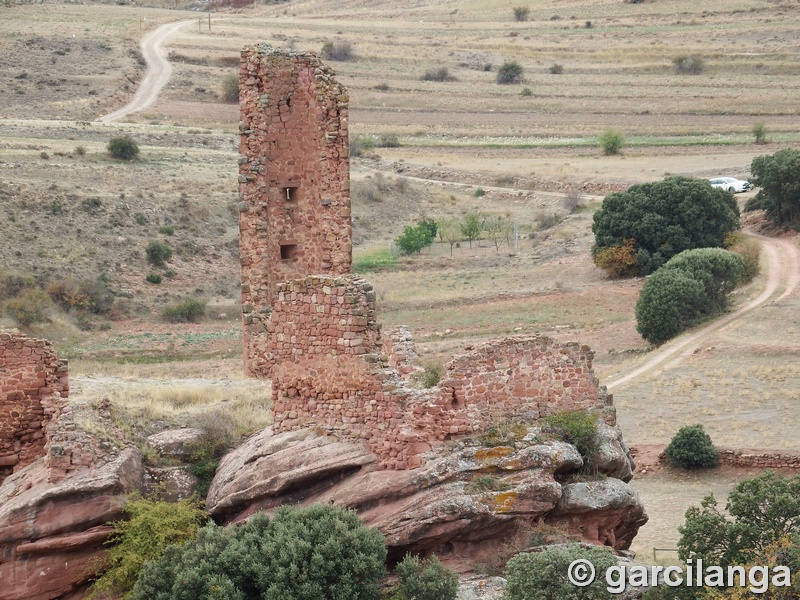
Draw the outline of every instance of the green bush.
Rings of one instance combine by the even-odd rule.
[[[401,254],[406,255],[420,253],[422,249],[432,244],[436,238],[437,230],[437,226],[435,221],[430,219],[423,219],[418,222],[416,226],[406,226],[403,233],[394,240]]]
[[[27,327],[37,323],[43,323],[48,321],[48,311],[51,305],[49,298],[43,290],[36,288],[29,288],[17,296],[6,303],[5,309],[7,314],[20,326]]]
[[[158,229],[159,233],[166,235],[172,236],[173,235],[175,230],[173,226],[163,226]]]
[[[156,240],[151,240],[146,247],[146,255],[149,263],[155,266],[163,266],[165,262],[171,258],[173,251],[171,247],[163,242]]]
[[[190,322],[194,323],[199,321],[205,316],[206,302],[196,298],[187,298],[176,304],[171,306],[165,307],[162,312],[162,316],[168,321],[172,323],[186,323]]]
[[[682,332],[685,328],[694,326],[722,312],[727,306],[727,295],[741,280],[744,269],[744,263],[739,255],[719,248],[702,248],[685,251],[674,257],[646,280],[636,304],[637,331],[648,341],[654,344],[661,344]]]
[[[633,185],[627,191],[612,193],[605,197],[601,207],[594,215],[593,230],[595,237],[594,254],[602,248],[623,246],[627,240],[635,240],[637,267],[639,275],[650,275],[673,256],[687,249],[722,246],[727,235],[740,227],[738,207],[733,196],[724,190],[712,188],[705,180],[675,176],[657,182]]]
[[[110,289],[105,278],[77,280],[67,278],[53,282],[47,287],[47,293],[53,301],[65,311],[85,311],[97,314],[106,314],[110,309],[114,300],[114,294]]]
[[[416,379],[420,387],[425,388],[430,388],[435,386],[442,380],[444,369],[441,363],[432,362],[424,365],[423,370],[419,373],[417,375]]]
[[[225,529],[211,524],[201,530],[197,539],[181,547],[173,546],[158,559],[145,566],[134,588],[131,600],[247,599],[252,598],[293,599],[378,600],[379,583],[385,575],[386,546],[383,536],[376,530],[365,527],[354,512],[330,505],[313,505],[306,507],[280,507],[272,518],[260,512],[245,524]]]
[[[554,64],[550,66],[548,70],[550,74],[563,74],[564,70],[563,65],[562,65],[558,63],[554,63]]]
[[[157,284],[155,285],[162,283],[162,276],[156,273],[152,272],[147,274],[146,279],[147,282],[153,284]]]
[[[520,94],[524,97],[529,97],[533,95],[533,93],[531,89],[526,87],[521,90]]]
[[[681,427],[663,452],[671,464],[686,469],[696,469],[716,467],[718,463],[718,455],[709,435],[704,430],[701,424]]]
[[[764,144],[768,143],[767,134],[767,129],[763,122],[755,122],[751,130],[754,136],[754,140],[756,144]]]
[[[584,410],[555,413],[541,420],[542,431],[550,434],[574,446],[583,458],[585,463],[585,468],[592,468],[593,459],[599,448],[599,441],[597,419],[594,415]]]
[[[353,157],[360,157],[369,151],[374,149],[375,145],[375,142],[373,138],[366,136],[357,136],[350,138],[349,145],[349,154]]]
[[[599,137],[600,147],[605,155],[616,155],[620,153],[625,143],[625,139],[622,133],[615,129],[608,129]]]
[[[86,148],[82,145],[78,145],[74,150],[74,154],[75,154],[79,156],[85,156],[86,154]]]
[[[396,148],[401,146],[400,140],[396,134],[382,134],[379,139],[377,145],[384,148]]]
[[[455,600],[458,593],[459,579],[457,574],[444,567],[435,555],[422,559],[414,555],[407,555],[396,567],[398,582],[390,593],[390,600]]]
[[[479,237],[483,229],[485,218],[481,213],[474,211],[469,211],[464,217],[459,227],[461,233],[469,242],[469,247],[471,248],[472,241]],[[481,188],[477,188],[476,193]]]
[[[617,564],[616,558],[609,548],[586,548],[576,544],[547,548],[537,553],[521,553],[513,557],[506,566],[505,575],[507,583],[504,600],[611,600],[617,597],[606,589],[607,584],[603,576],[596,577],[593,583],[586,587],[577,587],[568,580],[568,569],[575,560],[582,559],[589,560],[599,575],[605,573],[609,567]]]
[[[123,512],[128,519],[113,522],[113,532],[109,539],[110,546],[104,571],[92,584],[90,598],[112,594],[116,597],[130,598],[133,588],[145,563],[159,558],[167,547],[186,542],[195,538],[202,523],[207,520],[207,515],[194,500],[185,500],[172,502],[135,498],[127,502],[123,507]]]
[[[496,80],[498,84],[511,84],[520,83],[523,73],[523,68],[517,61],[505,61],[498,70]]]
[[[139,153],[139,147],[135,140],[128,136],[121,137],[115,137],[110,140],[107,145],[107,149],[109,153],[113,158],[121,160],[132,160],[138,157]]]
[[[238,73],[230,73],[225,75],[222,81],[222,88],[221,97],[224,103],[235,104],[239,102],[239,78]]]
[[[793,227],[800,226],[800,150],[788,148],[771,155],[760,156],[752,159],[751,166],[752,180],[753,185],[760,188],[759,192],[745,204],[745,211],[760,209],[765,210],[766,216],[777,225]]]
[[[673,66],[676,73],[683,74],[692,74],[694,75],[702,73],[705,67],[704,59],[700,55],[694,54],[689,54],[687,55],[679,55],[673,59]]]

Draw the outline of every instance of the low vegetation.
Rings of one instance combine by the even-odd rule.
[[[686,469],[696,469],[716,467],[718,463],[718,454],[712,443],[710,436],[706,433],[701,424],[681,427],[664,451],[666,458],[672,465]]]
[[[328,41],[323,44],[321,51],[322,57],[327,60],[340,61],[350,61],[356,58],[353,46],[351,42],[347,40],[338,40],[334,41]]]
[[[497,83],[503,85],[520,83],[523,75],[523,68],[517,61],[506,61],[499,67],[496,78]]]
[[[396,566],[397,582],[388,592],[386,600],[455,600],[458,594],[459,580],[457,574],[444,567],[435,555],[431,555],[423,559],[415,555],[408,555]]]
[[[225,528],[210,524],[200,530],[197,539],[182,546],[171,546],[159,559],[146,564],[134,588],[131,600],[199,598],[338,598],[344,600],[378,600],[379,586],[385,575],[386,546],[383,536],[376,530],[365,527],[354,512],[330,505],[314,505],[307,507],[281,507],[270,517],[261,512],[241,526]]]
[[[573,445],[584,460],[583,471],[592,474],[595,469],[594,458],[598,450],[600,441],[598,433],[597,417],[586,410],[562,412],[550,415],[541,420],[542,432]]]
[[[183,300],[173,305],[165,307],[162,311],[162,315],[167,322],[176,323],[194,323],[199,321],[205,316],[206,306],[206,302],[198,298],[191,297]]]
[[[113,531],[109,539],[110,546],[104,569],[99,577],[94,581],[89,598],[97,598],[112,595],[128,599],[145,564],[160,557],[169,546],[182,544],[195,539],[201,526],[208,518],[195,500],[184,500],[173,502],[140,498],[133,498],[124,505],[122,510],[126,518],[112,523]]]
[[[705,62],[702,56],[695,54],[688,54],[686,55],[680,55],[674,58],[672,62],[675,72],[681,74],[687,74],[696,75],[702,73],[705,68]]]
[[[609,567],[617,564],[617,560],[611,549],[596,547],[589,548],[576,544],[546,548],[538,553],[521,553],[515,556],[508,562],[505,572],[505,577],[508,582],[504,597],[508,600],[550,600],[554,598],[561,600],[584,600],[588,598],[596,600],[611,600],[617,596],[608,591],[605,577],[597,577],[588,587],[578,587],[571,583],[567,576],[570,567],[575,560],[582,559],[590,561],[597,573],[605,573]]]
[[[140,151],[137,142],[128,136],[124,136],[120,137],[115,137],[110,140],[107,145],[107,150],[112,157],[116,159],[129,161],[138,158]]]
[[[601,135],[599,140],[601,149],[605,155],[618,155],[621,151],[625,144],[625,139],[622,133],[615,129],[608,129]]]
[[[230,73],[225,75],[222,81],[221,97],[224,103],[234,104],[239,102],[239,78],[237,73]]]

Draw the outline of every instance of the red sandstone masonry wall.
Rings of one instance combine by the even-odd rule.
[[[349,272],[351,265],[351,231],[349,185],[348,104],[347,91],[333,79],[333,73],[312,54],[278,51],[265,44],[243,49],[240,66],[240,147],[239,172],[240,248],[242,279],[243,332],[245,372],[255,375],[264,374],[267,345],[266,319],[280,283],[313,273],[340,274]]]
[[[592,352],[586,347],[575,344],[558,344],[542,336],[523,336],[484,344],[453,360],[447,367],[445,377],[439,386],[425,390],[413,389],[394,367],[407,364],[414,351],[407,333],[391,334],[384,346],[375,316],[375,298],[370,285],[354,276],[312,276],[280,285],[267,328],[270,340],[264,360],[264,375],[272,378],[274,431],[279,432],[312,426],[345,439],[362,441],[377,455],[383,468],[398,469],[414,468],[422,463],[421,454],[450,437],[479,433],[503,419],[518,418],[531,421],[551,413],[579,409],[590,409],[605,413],[611,401],[591,371]]]
[[[69,389],[66,363],[60,360],[48,341],[30,338],[18,333],[0,332],[0,483],[8,475],[44,455],[46,425],[59,414],[63,407],[63,399],[68,396]]]

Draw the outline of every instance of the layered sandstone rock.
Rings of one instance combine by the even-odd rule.
[[[647,518],[634,490],[621,480],[611,478],[592,483],[563,483],[585,463],[573,445],[558,441],[539,442],[539,430],[533,427],[529,434],[507,446],[485,447],[479,439],[466,439],[440,446],[426,455],[423,467],[398,471],[379,470],[378,459],[361,444],[344,441],[308,429],[279,433],[266,429],[223,459],[208,495],[207,508],[217,520],[229,523],[245,519],[258,510],[269,510],[283,504],[328,502],[356,509],[366,524],[376,527],[386,536],[392,557],[401,557],[406,552],[434,552],[447,559],[489,560],[511,533],[530,526],[539,519],[566,525],[564,530],[592,543],[608,545],[617,550],[627,549],[636,533]]]

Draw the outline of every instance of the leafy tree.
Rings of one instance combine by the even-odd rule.
[[[138,157],[139,153],[139,147],[135,140],[128,136],[123,136],[121,137],[115,137],[110,140],[107,145],[107,150],[112,157],[121,160],[132,160]]]
[[[640,276],[652,273],[673,256],[686,249],[722,246],[726,235],[740,228],[738,207],[732,195],[723,190],[713,188],[704,180],[675,176],[658,182],[633,185],[627,191],[613,193],[605,197],[601,208],[594,215],[593,231],[595,235],[594,255],[603,248],[623,246],[630,239],[635,240],[637,267]]]
[[[395,238],[395,243],[400,250],[401,254],[407,255],[420,253],[422,249],[432,244],[436,237],[437,229],[437,225],[435,221],[431,219],[422,219],[414,226],[406,226],[403,233],[399,237]]]
[[[679,334],[687,327],[691,327],[723,311],[727,305],[727,295],[741,279],[744,267],[741,257],[734,253],[716,248],[702,248],[685,251],[673,258],[646,280],[636,304],[637,331],[648,341],[654,344],[660,344]]]
[[[462,239],[461,236],[461,230],[458,222],[452,219],[441,222],[438,228],[438,232],[442,239],[449,244],[451,257],[453,252],[453,246]]]
[[[424,560],[414,555],[408,555],[397,565],[396,570],[398,577],[398,582],[391,594],[391,600],[455,600],[458,594],[459,580],[457,574],[444,567],[434,554]]]
[[[681,427],[663,453],[670,462],[682,468],[691,469],[714,467],[718,465],[718,455],[709,436],[700,424]]]
[[[317,599],[322,600],[376,600],[379,595],[379,582],[385,575],[386,546],[383,536],[376,530],[365,527],[353,511],[329,505],[314,505],[307,507],[281,507],[272,518],[260,512],[243,526],[224,528],[211,524],[202,529],[197,539],[181,547],[171,547],[160,558],[146,565],[134,588],[131,600],[194,600],[199,599],[242,600],[258,599],[271,600]]]
[[[764,209],[768,218],[778,225],[795,226],[800,226],[800,151],[793,149],[784,149],[772,155],[761,156],[754,158],[751,164],[752,183],[760,189],[757,195],[746,203],[745,210],[749,211],[759,209]]]
[[[632,277],[638,275],[638,270],[636,256],[635,240],[630,238],[623,241],[622,245],[618,246],[611,246],[598,249],[593,256],[594,263],[600,268],[606,271],[611,277],[615,278]]]
[[[625,143],[625,138],[621,132],[615,129],[608,129],[599,137],[600,146],[605,155],[618,155]]]
[[[763,122],[755,122],[751,130],[754,136],[756,144],[765,144],[768,142],[767,135],[767,129]]]
[[[550,600],[556,598],[560,600],[611,600],[617,597],[606,589],[607,584],[604,577],[596,577],[594,582],[586,587],[577,587],[570,582],[567,576],[569,566],[577,559],[585,559],[590,561],[598,574],[605,573],[608,568],[617,564],[616,556],[607,548],[587,548],[575,544],[564,547],[550,547],[538,553],[520,553],[513,557],[506,566],[505,576],[507,580],[506,600]]]
[[[713,494],[703,499],[700,507],[691,507],[687,510],[684,525],[678,529],[681,535],[678,545],[681,560],[702,558],[707,564],[725,567],[729,565],[744,564],[767,551],[771,544],[783,538],[800,534],[800,475],[789,478],[767,471],[757,476],[740,482],[729,495],[725,509],[726,515],[721,511]]]
[[[498,84],[510,84],[519,83],[521,80],[523,72],[522,66],[517,61],[505,61],[498,70],[496,79]]]
[[[460,226],[461,234],[468,239],[470,249],[472,246],[472,241],[478,238],[483,228],[484,218],[481,213],[474,211],[469,211],[464,217]]]
[[[170,502],[138,498],[127,501],[122,510],[128,519],[112,522],[114,530],[108,541],[113,544],[109,551],[105,570],[92,585],[91,598],[95,598],[100,594],[113,594],[128,599],[144,564],[160,557],[167,547],[176,544],[180,544],[193,539],[197,536],[200,526],[208,517],[195,501],[189,500]]]

